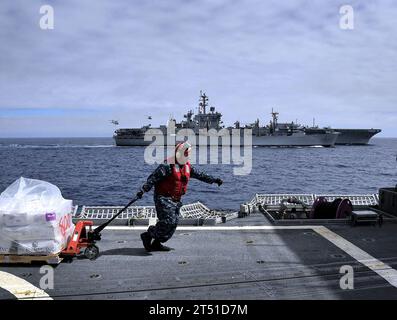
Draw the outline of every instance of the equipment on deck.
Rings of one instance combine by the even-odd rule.
[[[379,191],[379,209],[382,211],[392,215],[397,216],[397,186],[394,188],[380,188]]]
[[[383,222],[383,213],[381,212],[376,212],[372,210],[364,210],[360,211],[353,211],[351,217],[351,226],[355,226],[360,223],[370,223],[374,225],[379,224],[377,225],[382,226]]]
[[[61,253],[61,256],[67,258],[72,258],[80,253],[85,247],[84,253],[85,257],[91,260],[95,260],[99,255],[99,248],[95,245],[96,241],[101,241],[101,231],[105,229],[108,225],[136,201],[141,198],[141,195],[138,193],[130,202],[110,219],[106,222],[99,226],[93,230],[93,221],[77,221],[72,237],[67,246]]]
[[[99,255],[99,249],[95,244],[95,240],[91,239],[90,235],[93,231],[92,232],[93,221],[78,221],[75,226],[75,228],[71,239],[68,244],[66,249],[61,252],[61,257],[66,258],[71,258],[79,254],[85,248],[84,254],[88,259],[92,260],[96,259]],[[88,230],[85,228],[88,227]]]
[[[280,219],[294,219],[301,218],[302,214],[306,218],[310,217],[309,216],[309,205],[308,205],[302,201],[295,197],[291,197],[286,199],[282,199],[280,204],[280,208],[278,212],[278,215]],[[289,208],[287,204],[291,204],[300,205],[302,209],[299,213],[296,206],[290,209]]]
[[[325,197],[318,197],[314,202],[310,214],[310,219],[342,219],[351,216],[353,209],[352,202],[348,199],[344,199],[338,198],[329,203]]]

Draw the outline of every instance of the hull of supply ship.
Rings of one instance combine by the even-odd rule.
[[[207,112],[208,102],[208,98],[205,93],[201,93],[199,104],[198,113],[193,118],[193,111],[190,111],[184,116],[186,120],[178,123],[173,119],[170,120],[167,126],[161,126],[158,128],[153,128],[149,125],[145,126],[141,128],[121,129],[116,130],[114,136],[115,142],[117,146],[131,146],[166,145],[167,141],[167,130],[172,122],[176,134],[181,138],[188,136],[191,143],[197,146],[204,145],[216,145],[223,146],[234,145],[243,146],[249,142],[244,139],[244,132],[247,128],[252,131],[252,146],[259,146],[293,147],[312,146],[319,146],[330,147],[334,146],[339,134],[333,130],[322,129],[317,132],[313,131],[305,131],[306,128],[293,122],[289,123],[278,123],[278,113],[272,111],[272,119],[268,125],[261,126],[258,119],[252,124],[241,127],[239,122],[236,122],[234,127],[224,127],[221,120],[222,114],[215,111],[214,107],[210,107],[210,112]],[[187,135],[180,132],[186,128],[191,133]],[[237,138],[233,136],[237,130]],[[155,129],[149,133],[150,129]],[[240,135],[240,140],[238,137],[238,132]]]
[[[282,135],[268,136],[252,136],[252,146],[277,147],[299,147],[314,146],[333,147],[337,139],[338,135],[337,133],[315,134],[296,133],[289,136]],[[142,138],[125,135],[126,136],[115,136],[114,138],[117,146],[146,146],[150,145],[155,146],[164,146],[167,138],[163,136],[154,137],[152,141],[146,141]],[[225,146],[225,141],[230,141],[230,146],[244,146],[244,140],[242,137],[238,143],[231,138],[227,139],[220,137],[215,145]],[[206,146],[211,145],[211,138],[203,139],[196,136],[194,140],[188,139],[191,143],[197,146]]]
[[[381,132],[381,130],[379,129],[334,129],[335,131],[340,133],[338,137],[337,136],[336,144],[341,145],[364,145],[368,144],[370,139],[375,135]]]
[[[339,129],[321,128],[312,126],[312,127],[304,129],[306,133],[316,134],[324,133],[330,130],[334,131],[339,133],[335,143],[337,145],[367,145],[372,137],[377,134],[381,132],[381,129]]]

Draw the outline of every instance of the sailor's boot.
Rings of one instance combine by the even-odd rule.
[[[142,240],[143,244],[144,247],[146,251],[150,252],[151,250],[151,243],[152,239],[149,233],[147,232],[145,232],[140,235],[140,236]]]
[[[151,245],[151,251],[169,251],[174,249],[169,247],[168,247],[161,244],[158,240],[154,240],[152,244]]]

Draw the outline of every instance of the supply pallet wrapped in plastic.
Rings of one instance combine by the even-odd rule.
[[[74,228],[72,221],[72,200],[67,200],[63,198],[60,189],[52,184],[47,182],[33,179],[29,179],[21,177],[8,187],[5,191],[0,194],[0,255],[50,255],[57,254],[65,248],[72,235]]]

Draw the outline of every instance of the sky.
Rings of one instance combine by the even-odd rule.
[[[288,1],[252,0],[122,0],[115,1],[94,0],[2,0],[0,4],[0,137],[111,137],[115,128],[109,120],[118,120],[121,127],[139,127],[149,123],[148,116],[152,117],[152,126],[166,123],[171,116],[180,121],[189,109],[196,111],[200,90],[204,90],[210,99],[210,104],[223,114],[223,122],[231,126],[237,119],[243,124],[253,123],[258,117],[262,124],[269,123],[272,107],[280,113],[280,121],[297,121],[303,124],[312,124],[314,117],[317,125],[339,128],[380,128],[384,131],[378,136],[397,137],[397,2],[392,0],[343,0],[292,0]],[[42,30],[39,23],[42,16],[39,9],[43,5],[51,5],[54,10],[54,30]],[[341,5],[351,5],[354,11],[354,30],[340,29]]]

